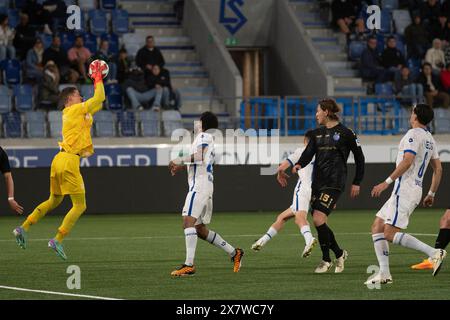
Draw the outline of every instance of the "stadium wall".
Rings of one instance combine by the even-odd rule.
[[[166,167],[158,166],[148,167],[82,168],[87,194],[87,214],[110,213],[158,213],[163,212],[180,213],[187,190],[186,174],[182,174],[172,178]],[[261,166],[216,166],[215,171],[215,183],[214,208],[215,212],[250,211],[280,211],[290,206],[292,199],[292,191],[295,185],[296,179],[291,177],[289,186],[283,189],[278,185],[274,176],[264,176],[260,175]],[[49,168],[35,168],[31,169],[17,168],[13,170],[16,190],[16,198],[25,208],[26,213],[30,212],[35,206],[48,197],[49,181]],[[394,169],[394,164],[366,164],[366,177],[362,186],[362,195],[356,200],[351,200],[348,195],[350,186],[354,171],[354,166],[349,164],[349,179],[346,192],[339,201],[338,209],[379,209],[384,202],[389,196],[391,192],[386,192],[381,199],[370,199],[370,191],[373,186],[383,180]],[[450,171],[450,163],[444,163],[444,178],[437,198],[436,207],[443,208],[450,205],[448,198],[450,187],[450,181],[445,173]],[[12,215],[7,205],[6,197],[5,184],[0,182],[0,215]],[[61,206],[53,214],[58,214],[66,212],[71,204],[68,197]],[[427,192],[431,177],[431,169],[429,169],[424,184]]]

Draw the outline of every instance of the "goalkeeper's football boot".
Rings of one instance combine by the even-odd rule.
[[[447,253],[445,250],[441,249],[437,249],[435,254],[434,254],[432,258],[433,268],[433,276],[436,276],[439,272],[441,268],[443,261],[445,258],[447,254]]]
[[[343,255],[342,253],[341,257],[337,258],[335,262],[336,266],[335,269],[335,273],[340,273],[344,271],[344,266],[346,259],[347,261],[348,256],[348,252],[345,250],[343,250]]]
[[[333,263],[331,262],[324,261],[322,260],[316,268],[314,272],[317,273],[325,273],[329,271],[333,265]]]
[[[433,268],[433,264],[430,260],[432,259],[426,259],[422,262],[411,266],[411,269],[416,270],[432,270]]]
[[[185,264],[184,264],[175,270],[171,272],[171,276],[178,277],[186,276],[190,276],[194,275],[196,271],[195,266],[189,266]]]
[[[60,243],[55,239],[51,239],[48,243],[48,247],[54,250],[57,256],[64,260],[67,260],[67,257],[64,251],[64,249],[61,243]]]
[[[16,242],[22,249],[26,249],[27,243],[27,234],[25,230],[21,227],[18,227],[13,230],[13,235],[15,236]]]
[[[235,254],[232,258],[231,260],[232,260],[234,266],[233,270],[235,273],[239,272],[242,264],[242,260],[244,255],[244,251],[242,249],[238,248],[235,249]]]
[[[386,284],[392,284],[393,282],[392,276],[390,274],[388,275],[381,274],[380,272],[376,274],[375,274],[368,278],[368,280],[364,283],[367,287],[367,285]]]
[[[318,242],[316,238],[313,238],[310,244],[306,245],[302,254],[302,257],[305,258],[309,257],[310,256],[313,249],[317,244]]]

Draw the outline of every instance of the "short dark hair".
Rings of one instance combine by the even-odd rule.
[[[422,104],[418,104],[413,108],[413,112],[417,117],[418,121],[423,125],[428,125],[434,118],[434,112],[431,106],[427,104],[421,103]]]
[[[83,40],[84,40],[83,36],[81,35],[76,35],[75,37],[75,41],[80,38]]]
[[[425,62],[424,64],[423,62],[422,69],[426,66],[429,66],[431,69],[432,67],[431,63],[427,62]]]
[[[396,37],[391,35],[391,36],[388,37],[387,41],[394,40],[396,40]]]
[[[217,129],[218,127],[218,119],[216,115],[214,113],[207,111],[208,112],[204,112],[200,117],[200,119],[202,123],[202,131],[205,132],[210,129]]]
[[[152,35],[150,35],[146,37],[146,41],[149,39],[154,39],[154,36]]]
[[[377,40],[377,38],[376,37],[372,35],[373,36],[369,36],[367,39],[367,43],[368,42],[371,40]]]
[[[75,87],[67,87],[62,90],[59,95],[59,107],[62,108],[65,106],[68,100],[69,96],[75,93],[75,92],[79,90]]]

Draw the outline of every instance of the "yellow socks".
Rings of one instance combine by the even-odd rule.
[[[61,243],[67,234],[69,234],[75,224],[79,218],[84,212],[86,208],[85,194],[76,194],[74,195],[70,195],[72,202],[72,206],[71,210],[67,214],[64,219],[61,226],[58,228],[58,232],[54,239]]]
[[[62,201],[64,197],[65,196],[59,195],[55,195],[51,194],[48,200],[42,203],[36,207],[34,211],[30,214],[22,225],[23,229],[26,231],[28,231],[31,225],[36,223],[41,219],[50,211],[57,207]]]

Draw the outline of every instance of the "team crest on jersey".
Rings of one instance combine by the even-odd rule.
[[[339,141],[340,139],[340,134],[339,133],[335,133],[333,136],[333,138],[335,141]]]
[[[413,141],[413,138],[410,138],[409,141],[409,143],[413,143],[414,139]]]

